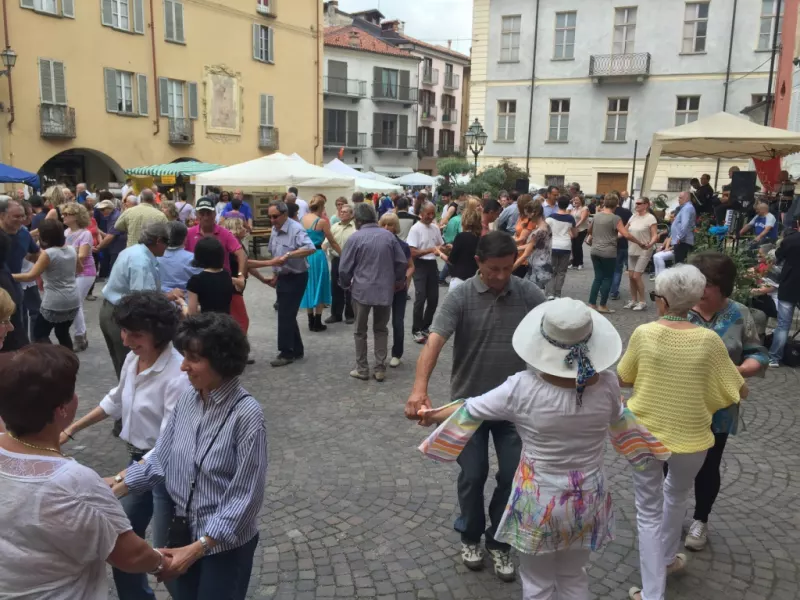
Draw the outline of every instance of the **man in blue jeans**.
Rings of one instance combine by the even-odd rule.
[[[784,354],[785,345],[791,328],[795,307],[800,301],[800,234],[797,230],[798,221],[796,220],[792,229],[787,229],[783,240],[776,251],[776,260],[783,263],[781,271],[778,292],[778,323],[773,335],[773,342],[769,351],[770,361],[769,366],[775,368],[779,367]]]

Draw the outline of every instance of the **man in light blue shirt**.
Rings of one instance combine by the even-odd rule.
[[[510,198],[510,203],[503,210],[497,221],[496,229],[500,231],[504,231],[511,235],[515,235],[516,227],[519,217],[519,211],[517,201],[519,195],[513,192]],[[503,193],[501,193],[502,198]]]
[[[194,254],[184,249],[184,245],[188,230],[186,226],[180,221],[168,222],[169,238],[168,247],[162,256],[157,258],[161,283],[161,291],[166,294],[175,289],[185,292],[188,281],[191,276],[203,270],[193,266]]]
[[[689,253],[693,248],[694,244],[694,228],[696,224],[696,211],[690,200],[690,196],[689,192],[681,192],[678,198],[679,208],[671,229],[671,239],[674,252],[674,256],[675,264],[685,263]]]
[[[100,312],[100,325],[118,379],[128,350],[122,341],[120,328],[113,319],[114,306],[119,303],[122,297],[134,291],[160,291],[161,283],[157,257],[163,256],[168,246],[169,231],[165,222],[151,222],[143,228],[138,243],[120,253],[112,269],[103,291],[104,300]],[[177,298],[180,292],[176,290],[167,295],[171,300]]]

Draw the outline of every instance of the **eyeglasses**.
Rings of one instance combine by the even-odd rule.
[[[276,220],[281,217],[280,216],[280,215],[268,215],[269,219],[272,220]]]
[[[653,290],[649,294],[650,298],[652,302],[655,302],[657,298],[658,298],[662,299],[665,305],[669,307],[669,304],[667,300],[664,296],[656,294]]]
[[[637,206],[646,204],[643,202],[635,202],[636,207]]]

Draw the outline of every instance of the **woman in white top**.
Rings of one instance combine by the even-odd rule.
[[[623,411],[617,374],[609,370],[621,354],[622,343],[619,335],[608,320],[579,301],[566,298],[541,304],[529,313],[516,329],[512,341],[514,349],[532,368],[514,375],[499,387],[479,397],[467,399],[464,406],[472,419],[505,420],[514,422],[523,442],[523,449],[511,496],[495,537],[499,541],[508,543],[518,550],[524,599],[554,598],[589,599],[589,580],[586,569],[591,551],[598,551],[613,538],[614,520],[612,501],[604,470],[604,454],[609,425],[618,421]],[[422,423],[441,422],[453,413],[457,407],[420,413]]]
[[[17,282],[35,281],[41,275],[44,286],[44,292],[39,313],[33,327],[33,337],[35,342],[49,342],[50,333],[54,330],[59,343],[72,350],[73,346],[70,334],[70,327],[78,312],[81,303],[76,282],[76,272],[79,267],[78,254],[73,246],[67,246],[63,226],[60,221],[45,219],[38,228],[41,244],[44,249],[30,271],[12,275]]]
[[[631,308],[636,311],[646,310],[645,288],[642,276],[648,265],[653,252],[653,248],[658,241],[657,220],[653,214],[649,212],[650,203],[648,198],[642,197],[635,200],[635,212],[627,224],[627,229],[644,247],[634,244],[629,244],[628,259],[628,271],[630,286],[631,300],[622,308]]]
[[[108,418],[122,421],[122,427],[119,437],[127,443],[131,462],[138,462],[154,447],[179,398],[190,386],[187,375],[181,371],[182,356],[173,346],[172,341],[177,329],[180,315],[177,307],[160,292],[135,292],[126,296],[114,307],[113,318],[120,328],[123,344],[130,349],[121,371],[119,384],[110,390],[97,407],[82,418],[64,429],[60,442],[65,443],[87,428]],[[121,502],[135,533],[143,538],[152,517],[153,523],[153,542],[156,547],[166,547],[167,531],[173,512],[173,506],[164,484],[160,484],[151,491],[126,496]],[[149,597],[151,593],[145,576],[127,573],[114,568],[114,577],[120,599]]]
[[[154,550],[131,530],[131,524],[108,485],[92,470],[64,456],[59,445],[60,432],[74,419],[78,403],[75,387],[79,362],[73,353],[64,348],[47,344],[32,344],[14,353],[0,354],[0,418],[5,421],[8,432],[0,436],[0,543],[0,595],[22,600],[105,600],[108,596],[106,563],[130,573],[156,573],[168,578],[171,559]]]

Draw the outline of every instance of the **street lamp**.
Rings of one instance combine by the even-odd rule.
[[[0,55],[3,64],[7,69],[0,71],[0,75],[8,75],[13,67],[14,67],[16,62],[17,56],[16,52],[10,47],[6,47],[4,50],[0,51]]]
[[[481,124],[477,118],[470,126],[465,134],[465,140],[470,150],[474,156],[475,173],[477,176],[478,164],[478,156],[485,147],[488,137]]]

